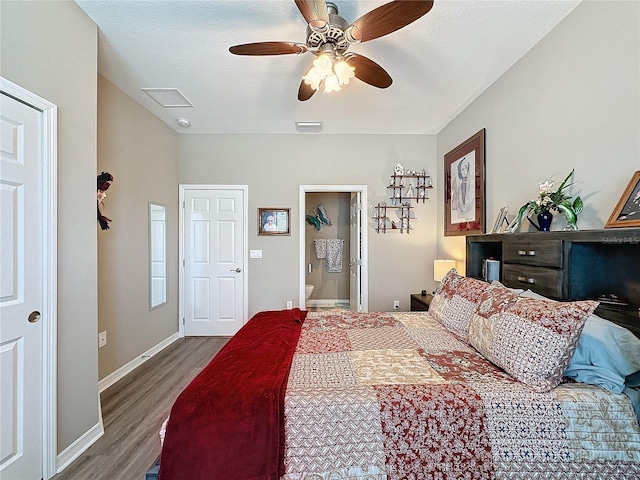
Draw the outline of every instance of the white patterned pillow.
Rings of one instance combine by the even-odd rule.
[[[469,330],[469,343],[494,364],[503,369],[516,379],[539,392],[549,391],[559,384],[573,354],[580,334],[587,318],[597,306],[598,302],[590,301],[566,302],[552,302],[518,296],[498,282],[493,282],[485,292],[472,318]]]
[[[456,270],[452,268],[443,279],[435,293],[430,305],[429,310],[433,317],[450,331],[466,341],[471,318],[484,292],[488,288],[488,284],[479,280],[459,275]]]

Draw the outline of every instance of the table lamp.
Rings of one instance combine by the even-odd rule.
[[[443,259],[445,260],[434,260],[434,280],[437,282],[441,282],[442,280],[451,269],[456,267],[456,263],[455,260],[449,260]]]

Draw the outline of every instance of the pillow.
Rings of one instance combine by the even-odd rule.
[[[469,330],[469,343],[494,364],[503,369],[517,380],[527,385],[537,392],[547,392],[559,384],[573,354],[576,348],[577,342],[587,317],[599,304],[594,301],[564,302],[552,302],[520,296],[515,294],[496,281],[487,288],[472,318]]]
[[[488,288],[489,284],[476,279],[459,275],[455,269],[451,269],[445,276],[436,291],[430,304],[429,311],[435,319],[441,323],[444,327],[467,342],[470,320],[484,291]]]
[[[586,323],[578,342],[576,350],[568,366],[565,376],[581,382],[600,386],[615,393],[621,393],[625,386],[637,386],[640,382],[640,339],[624,327],[615,324],[595,315],[590,315],[587,319]]]
[[[571,359],[564,375],[577,381],[602,387],[614,393],[621,393],[625,386],[632,387],[640,385],[640,339],[627,329],[591,313],[587,318],[584,327],[578,340],[577,347]],[[530,298],[549,299],[528,290],[520,294]]]

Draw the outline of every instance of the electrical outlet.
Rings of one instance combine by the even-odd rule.
[[[394,300],[393,305],[393,309],[395,310],[399,310],[400,308],[400,301],[398,300]]]
[[[107,342],[107,332],[105,331],[99,333],[99,348],[106,346]]]
[[[292,301],[290,300],[289,299],[286,303],[287,309],[292,309]]]

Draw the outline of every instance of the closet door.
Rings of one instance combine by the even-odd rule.
[[[183,288],[184,294],[183,319],[185,336],[230,336],[236,333],[246,322],[246,208],[246,191],[241,188],[222,187],[217,188],[188,189],[184,190],[183,237]]]

